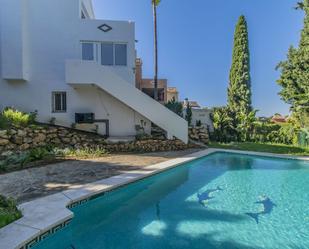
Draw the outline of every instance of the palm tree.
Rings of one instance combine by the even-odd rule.
[[[153,13],[154,25],[154,99],[157,100],[158,100],[158,53],[157,34],[157,7],[159,4],[161,0],[152,0]]]

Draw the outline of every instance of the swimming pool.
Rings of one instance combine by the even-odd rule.
[[[39,243],[34,249],[116,249],[120,248],[133,249],[150,248],[159,249],[172,248],[208,249],[217,248],[229,249],[284,248],[309,248],[309,163],[302,161],[270,158],[228,153],[215,153],[208,156],[118,189],[107,193],[73,209],[75,216],[70,225]]]

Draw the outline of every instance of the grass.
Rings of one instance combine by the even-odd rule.
[[[4,197],[0,195],[0,228],[5,226],[18,219],[22,217],[22,216],[21,212],[17,209],[15,201],[12,199],[7,199]]]
[[[212,142],[209,145],[210,148],[216,148],[229,149],[246,151],[267,152],[269,153],[284,154],[302,156],[309,156],[309,148],[305,148],[289,145],[276,144],[260,143],[253,143],[249,142],[239,143],[234,142],[226,144],[222,143]]]

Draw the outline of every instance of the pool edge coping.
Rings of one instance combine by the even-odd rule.
[[[91,183],[86,184],[76,189],[67,190],[28,202],[20,204],[18,207],[21,211],[24,217],[0,229],[0,248],[11,249],[28,249],[32,245],[44,239],[44,235],[49,235],[66,226],[71,221],[74,216],[73,212],[67,208],[75,204],[81,204],[93,197],[129,184],[178,166],[184,164],[217,152],[224,152],[247,155],[251,155],[267,157],[298,160],[309,161],[309,157],[285,155],[270,153],[234,150],[215,148],[210,148],[187,155],[152,165],[146,166],[138,170],[135,170]]]

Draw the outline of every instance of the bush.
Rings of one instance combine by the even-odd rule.
[[[298,135],[297,140],[298,145],[302,147],[309,147],[309,129],[307,129],[303,128],[305,129],[301,129]]]
[[[65,159],[66,157],[83,158],[93,158],[105,156],[108,152],[106,150],[99,147],[97,148],[83,148],[79,149],[69,148],[63,149],[50,147],[40,147],[34,148],[28,151],[21,152],[17,154],[13,154],[7,155],[5,159],[0,161],[0,173],[14,170],[18,168],[22,168],[29,163],[43,160],[48,161],[56,159]]]
[[[213,122],[214,130],[214,132],[210,134],[210,136],[211,140],[225,143],[233,141],[237,141],[237,133],[234,128],[234,121],[231,117],[231,112],[229,108],[227,107],[216,107],[215,109],[214,107],[212,114],[211,113],[211,118]]]
[[[28,163],[45,159],[48,157],[55,157],[55,156],[52,149],[48,147],[36,147],[38,148],[34,148],[27,152],[26,153],[23,160],[22,159],[21,164],[22,166]]]
[[[196,120],[196,127],[201,127],[202,125],[202,124],[201,120]]]
[[[292,121],[284,124],[275,124],[268,121],[255,121],[254,112],[252,112],[252,117],[249,116],[245,118],[244,127],[240,126],[240,128],[245,128],[236,130],[234,121],[235,121],[232,117],[230,110],[226,107],[221,107],[217,108],[214,108],[213,112],[211,116],[214,126],[214,131],[211,135],[211,140],[214,141],[227,143],[230,142],[247,142],[268,143],[285,144],[289,145],[293,144],[297,144],[299,129]]]
[[[251,140],[249,141],[255,142],[270,143],[285,144],[289,145],[294,144],[296,144],[297,138],[298,130],[294,125],[290,123],[284,124],[281,125],[267,122],[255,122],[253,132],[251,136]]]
[[[143,134],[139,134],[135,136],[135,139],[139,141],[146,140],[148,140],[152,138],[152,136],[148,134],[144,133]]]
[[[189,103],[186,107],[185,112],[185,118],[188,122],[188,125],[191,126],[192,120],[192,108]]]
[[[7,129],[9,127],[9,123],[7,119],[3,116],[2,115],[1,113],[0,116],[0,129]]]
[[[93,158],[105,156],[107,154],[108,154],[106,150],[98,147],[99,148],[87,148],[75,149],[71,148],[63,149],[55,149],[53,150],[55,155],[62,157],[68,157],[87,158]]]
[[[7,225],[12,222],[18,219],[22,216],[20,211],[18,210],[16,206],[16,202],[12,199],[10,198],[8,199],[3,196],[0,195],[0,228]]]
[[[167,102],[169,103],[165,104],[166,107],[181,117],[183,117],[183,106],[181,102],[177,102],[174,98],[171,100]]]
[[[7,156],[5,160],[1,160],[0,163],[0,172],[4,172],[8,171],[9,167],[9,166],[14,165],[20,165],[21,167],[23,166],[27,156],[27,153],[20,153],[18,154],[14,154]]]
[[[34,123],[36,118],[36,113],[24,113],[12,108],[5,108],[0,115],[0,128],[3,129],[4,129],[11,125],[22,126],[26,126]]]
[[[33,162],[46,159],[52,159],[56,157],[56,153],[55,153],[53,148],[47,147],[38,147],[32,149],[28,151],[21,152],[17,154],[12,154],[8,155],[5,159],[0,161],[0,172],[3,172],[10,171],[10,167],[14,166],[18,166],[22,168],[27,164],[31,162]]]

